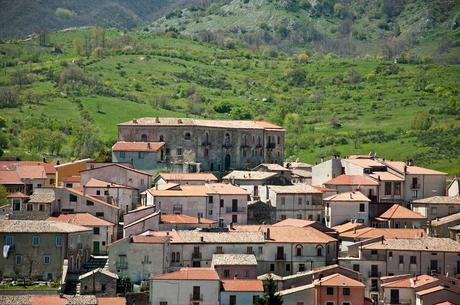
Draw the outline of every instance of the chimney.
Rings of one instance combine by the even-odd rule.
[[[266,239],[269,240],[270,238],[270,228],[267,228],[266,235]]]
[[[178,119],[178,124],[182,124],[183,123],[182,119]]]
[[[201,222],[201,218],[200,213],[197,213],[197,223],[200,224]]]
[[[59,160],[55,163],[58,165],[60,165],[60,161]]]
[[[132,120],[133,124],[137,124],[138,123],[137,119],[134,119]]]
[[[324,158],[322,156],[320,160],[321,160],[321,164],[322,163],[324,162]]]
[[[159,117],[156,117],[155,120],[156,123],[160,123],[160,121]]]
[[[204,242],[204,237],[202,235],[200,238],[201,243],[202,242]]]
[[[43,163],[47,163],[46,158],[43,157],[42,160]]]
[[[147,142],[147,147],[150,151],[151,148],[151,146],[150,142]]]
[[[232,230],[234,229],[233,226],[233,222],[231,222],[229,226],[231,231]]]
[[[85,197],[86,193],[86,185],[83,185],[83,194]]]
[[[404,173],[407,173],[407,165],[404,165]]]
[[[238,278],[238,274],[235,274],[234,276],[234,280],[237,280]]]
[[[353,227],[353,234],[356,234],[356,227]]]

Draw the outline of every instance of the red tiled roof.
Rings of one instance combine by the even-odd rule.
[[[422,215],[404,207],[398,204],[395,204],[377,218],[377,219],[381,220],[396,219],[426,219],[426,217],[422,216]]]
[[[141,235],[134,235],[136,236],[132,236],[132,242],[135,243],[157,244],[162,244],[166,242],[170,237],[168,236],[161,236]]]
[[[283,131],[283,127],[264,121],[255,121],[256,124],[266,129],[282,129]]]
[[[428,294],[446,289],[446,287],[440,285],[438,286],[437,286],[423,290],[417,291],[416,292],[417,295],[423,295],[421,296]]]
[[[19,166],[28,165],[39,165],[43,166],[46,173],[47,174],[55,174],[56,172],[55,165],[56,167],[57,163],[52,161],[50,162],[32,161],[19,161]]]
[[[411,175],[447,175],[447,173],[442,172],[426,168],[415,166],[407,166],[405,162],[401,161],[385,161],[385,164],[397,171],[401,173],[405,173]]]
[[[364,227],[366,228],[361,228],[354,231],[349,230],[340,234],[340,237],[363,239],[373,238],[375,237],[384,236],[384,238],[400,238],[415,239],[426,236],[426,232],[422,229],[416,229],[410,228],[412,229],[398,228],[384,228]]]
[[[127,186],[104,181],[98,179],[92,178],[85,184],[85,187],[92,188],[107,188],[108,186],[112,188],[122,188],[135,189],[135,188]]]
[[[354,222],[356,223],[350,222],[348,222],[346,223],[332,227],[333,230],[340,234],[346,232],[353,230],[355,227],[356,229],[364,227],[365,225],[360,223]]]
[[[100,305],[126,305],[126,298],[124,297],[97,297],[97,304]]]
[[[198,219],[199,218],[186,215],[180,214],[182,215],[170,214],[162,214],[160,220],[162,223],[177,224],[196,224],[198,223]],[[217,222],[206,218],[200,218],[200,223],[207,224],[213,224]]]
[[[216,181],[218,180],[216,176],[211,173],[160,173],[159,176],[163,178],[165,180],[180,180],[199,181]]]
[[[29,196],[21,192],[15,192],[7,196],[9,198],[30,198]]]
[[[319,190],[324,193],[329,192],[337,192],[337,190],[335,189],[325,187],[321,186],[312,186],[315,188]]]
[[[80,176],[68,176],[63,179],[63,182],[78,183],[80,183]]]
[[[45,169],[42,165],[21,165],[17,168],[18,176],[22,179],[45,179],[47,178],[46,174]]]
[[[56,221],[73,224],[84,226],[114,226],[114,224],[110,222],[92,215],[88,213],[78,213],[74,214],[62,214],[56,217],[50,217],[46,220],[52,221]]]
[[[340,175],[328,181],[323,183],[325,185],[353,185],[374,186],[378,186],[379,184],[378,182],[372,179],[365,176],[357,175]]]
[[[262,292],[264,291],[262,281],[253,279],[254,280],[223,280],[222,283],[223,289],[224,291],[235,292]]]
[[[424,274],[412,277],[406,277],[392,281],[383,283],[381,286],[385,288],[414,288],[422,286],[426,284],[434,282],[439,281],[437,278]],[[385,278],[388,279],[389,277]]]
[[[309,220],[299,219],[291,218],[287,218],[287,219],[280,221],[272,225],[275,226],[286,226],[303,227],[307,227],[315,223],[315,221]]]
[[[156,152],[162,148],[165,144],[164,142],[128,142],[120,141],[115,143],[112,147],[112,151],[121,151],[142,152]]]
[[[348,192],[340,193],[324,198],[324,201],[337,202],[353,202],[351,201],[360,202],[368,202],[370,201],[365,195],[358,191],[354,191],[356,192]]]
[[[157,275],[152,277],[153,280],[214,280],[219,281],[219,277],[217,273],[214,269],[208,268],[181,268],[180,270],[175,272]]]
[[[365,285],[361,282],[357,280],[350,278],[338,273],[321,278],[323,279],[313,281],[315,285],[317,285],[333,287],[339,286],[346,287],[365,287]]]
[[[66,305],[68,300],[66,299],[68,298],[62,298],[57,295],[32,295],[30,300],[32,305],[45,305],[43,304],[50,305]]]
[[[118,163],[110,163],[108,164],[92,168],[86,169],[79,172],[83,172],[96,170],[99,170],[106,167],[115,166],[128,170],[134,172],[145,175],[150,176],[152,176],[152,174],[139,170],[131,168],[131,167]]]
[[[375,172],[369,175],[371,177],[378,180],[379,179],[382,181],[398,181],[400,182],[404,181],[404,178],[389,172]]]
[[[7,185],[20,185],[24,184],[19,177],[16,171],[14,170],[1,170],[0,173],[0,184]]]
[[[236,231],[251,232],[267,232],[268,229],[270,229],[270,239],[266,242],[281,243],[317,243],[315,244],[326,243],[336,241],[334,238],[310,226],[306,227],[285,226],[263,225],[235,225],[234,228]]]

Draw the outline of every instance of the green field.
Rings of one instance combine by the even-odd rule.
[[[77,139],[83,128],[97,129],[94,155],[99,158],[107,157],[107,150],[117,138],[116,124],[135,118],[147,116],[188,116],[231,119],[260,119],[283,125],[286,129],[286,155],[290,158],[312,163],[336,153],[343,155],[373,153],[388,159],[412,159],[414,164],[425,165],[445,171],[452,175],[460,174],[460,106],[460,65],[437,64],[428,62],[416,64],[395,64],[378,57],[351,58],[302,52],[288,56],[280,53],[275,57],[239,46],[228,48],[169,35],[133,32],[126,34],[113,30],[105,30],[105,45],[98,45],[94,29],[52,33],[47,44],[57,46],[62,50],[63,54],[54,54],[52,47],[39,47],[37,38],[0,44],[2,68],[0,75],[0,87],[3,101],[0,116],[7,120],[2,132],[7,142],[3,150],[5,156],[19,156],[27,159],[44,157],[58,159],[83,157],[74,146],[85,140]],[[65,138],[60,153],[51,152],[49,145],[26,136],[29,130],[38,130],[43,138],[52,131]],[[12,92],[16,101],[14,105],[5,106],[5,91]],[[85,38],[90,43],[91,52],[85,53]]]

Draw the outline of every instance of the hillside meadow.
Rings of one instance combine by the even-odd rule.
[[[283,125],[286,129],[286,156],[313,164],[323,156],[373,153],[383,158],[408,160],[456,175],[460,175],[460,132],[459,65],[438,64],[427,58],[417,63],[410,63],[403,58],[397,63],[374,56],[349,58],[328,54],[321,55],[310,49],[304,49],[290,56],[283,53],[250,50],[238,45],[222,46],[215,43],[207,43],[176,35],[88,28],[47,34],[44,40],[37,36],[27,40],[0,43],[0,123],[0,146],[4,156],[19,156],[25,159],[43,158],[65,159],[91,156],[101,160],[109,158],[111,146],[117,138],[116,124],[134,118],[146,116],[190,116],[207,118],[264,120]]]

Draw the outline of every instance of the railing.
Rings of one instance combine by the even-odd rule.
[[[411,189],[420,189],[420,184],[411,184]]]
[[[116,262],[116,268],[119,269],[127,269],[128,267],[128,262]]]
[[[275,260],[282,260],[282,261],[286,260],[286,253],[283,253],[279,254],[281,253],[276,253],[275,256]]]
[[[381,277],[381,272],[379,271],[369,271],[368,273],[368,277]]]
[[[269,149],[274,149],[276,146],[276,144],[274,143],[267,143],[266,148]]]
[[[190,299],[191,303],[193,301],[203,301],[203,294],[190,294]]]
[[[239,207],[236,209],[235,209],[232,207],[226,207],[226,213],[242,213],[246,212],[246,208],[244,207]]]
[[[434,268],[428,267],[427,269],[427,273],[428,275],[433,274],[441,274],[441,268],[437,267],[439,268]]]
[[[386,259],[386,255],[382,254],[363,254],[362,257],[362,259],[366,260],[381,261],[385,261]]]
[[[202,142],[202,146],[211,146],[211,142],[209,140],[205,140]]]
[[[229,148],[233,147],[232,143],[228,142],[224,142],[223,145],[224,148]]]
[[[413,302],[409,299],[396,299],[392,300],[384,297],[383,304],[388,305],[409,305]]]
[[[371,286],[370,291],[372,292],[379,291],[379,290],[378,286]]]
[[[200,252],[192,252],[192,259],[201,259],[202,257],[202,253]]]

